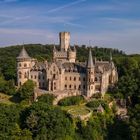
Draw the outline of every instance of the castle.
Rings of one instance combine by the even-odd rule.
[[[118,76],[116,68],[112,60],[112,57],[110,57],[110,61],[99,61],[95,58],[93,62],[93,60],[91,50],[89,50],[89,55],[87,61],[88,62],[80,62],[76,61],[76,48],[74,47],[70,47],[70,33],[68,32],[61,32],[59,33],[60,43],[60,47],[59,51],[54,45],[53,52],[53,60],[52,62],[48,62],[47,60],[43,62],[39,62],[35,59],[30,57],[26,51],[24,47],[23,48],[17,58],[17,84],[19,87],[22,85],[29,79],[33,80],[36,84],[36,88],[41,89],[43,89],[49,92],[60,94],[65,93],[65,94],[74,93],[77,95],[83,95],[88,98],[96,94],[100,94],[102,97],[108,89],[109,85],[112,85],[117,82],[118,78]]]

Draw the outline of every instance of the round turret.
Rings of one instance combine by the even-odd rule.
[[[24,84],[29,78],[30,74],[31,63],[31,59],[27,53],[24,47],[23,46],[22,50],[17,58],[17,85],[20,86]]]

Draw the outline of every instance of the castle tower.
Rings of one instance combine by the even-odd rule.
[[[30,73],[31,63],[31,59],[26,51],[24,47],[23,47],[19,55],[16,59],[17,59],[17,85],[20,86],[24,84],[30,77]]]
[[[76,51],[75,47],[74,47],[73,51],[69,45],[68,52],[68,58],[69,62],[75,63],[76,59]]]
[[[110,84],[113,84],[118,81],[118,74],[113,61],[112,54],[110,51],[110,65],[111,69],[110,67],[111,72],[110,77]]]
[[[94,80],[95,78],[95,68],[93,62],[92,53],[91,52],[91,48],[89,51],[89,55],[87,63],[87,65],[86,70],[87,68],[86,78],[87,82],[86,87],[87,90],[86,95],[88,97],[90,97],[94,94],[95,90]]]
[[[61,32],[59,33],[60,43],[61,51],[67,51],[70,45],[70,32]]]

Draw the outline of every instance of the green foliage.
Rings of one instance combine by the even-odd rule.
[[[100,104],[101,106],[102,104],[102,107],[106,110],[104,111],[109,112],[109,107],[107,103],[103,100],[94,100],[89,102],[85,105],[88,107],[92,108],[93,110],[98,108]]]
[[[33,134],[34,138],[37,140],[47,139],[48,140],[63,139],[65,140],[65,137],[73,137],[74,129],[74,127],[67,115],[66,115],[64,111],[60,110],[60,108],[51,106],[48,106],[48,104],[41,102],[37,102],[30,106],[30,108],[24,113],[27,114],[23,121],[24,122],[26,122],[26,127],[30,129]]]
[[[73,97],[68,97],[63,99],[58,102],[58,103],[60,106],[64,106],[77,105],[81,104],[85,102],[85,100],[83,96],[71,96]]]
[[[18,106],[14,105],[10,105],[10,106],[2,104],[0,104],[0,139],[10,139],[10,136],[15,128],[17,123],[18,123],[19,119],[19,114],[20,110]]]
[[[49,105],[53,105],[53,101],[55,97],[53,96],[55,95],[45,94],[43,95],[38,97],[38,102],[43,102],[48,104]]]
[[[107,134],[108,140],[113,140],[111,139],[116,140],[132,140],[131,137],[129,126],[127,122],[115,119],[114,120],[113,124],[109,124],[108,127],[108,136]]]
[[[140,136],[140,103],[138,104],[136,104],[135,107],[130,109],[129,112],[130,118],[129,125],[131,133],[131,135],[133,140],[139,140]]]
[[[19,88],[18,93],[22,99],[27,99],[31,101],[32,101],[34,92],[34,87],[35,85],[33,81],[31,80],[29,80],[26,82]]]
[[[0,92],[2,92],[9,95],[13,95],[17,93],[16,92],[15,85],[13,80],[6,81],[3,77],[4,76],[0,76]]]

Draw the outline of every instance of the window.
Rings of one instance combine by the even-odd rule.
[[[83,81],[85,81],[85,77],[84,76]]]
[[[35,74],[34,79],[36,79],[36,75]]]
[[[85,85],[83,85],[83,89],[85,89]]]
[[[67,85],[65,85],[65,89],[67,89]]]
[[[74,81],[76,81],[76,77],[74,77]]]
[[[79,85],[79,91],[81,89],[81,85]]]
[[[27,78],[28,77],[26,71],[24,77],[25,78]]]
[[[38,75],[38,79],[40,79],[40,75]]]
[[[21,86],[22,84],[20,81],[19,85]]]
[[[71,82],[71,78],[70,76],[70,80]]]
[[[65,77],[65,80],[67,80],[67,77]]]
[[[70,84],[69,86],[70,90],[72,86]]]
[[[32,74],[31,76],[31,80],[33,78]]]
[[[25,62],[24,67],[27,67],[27,64]]]
[[[19,67],[21,67],[21,63],[19,63]]]
[[[39,87],[41,87],[41,83],[39,81]]]
[[[79,82],[81,80],[80,76],[79,78]]]
[[[96,83],[98,80],[98,78],[96,76],[95,79]]]
[[[76,89],[76,85],[74,85],[74,89]]]
[[[19,78],[22,78],[22,74],[23,73],[19,72]]]

